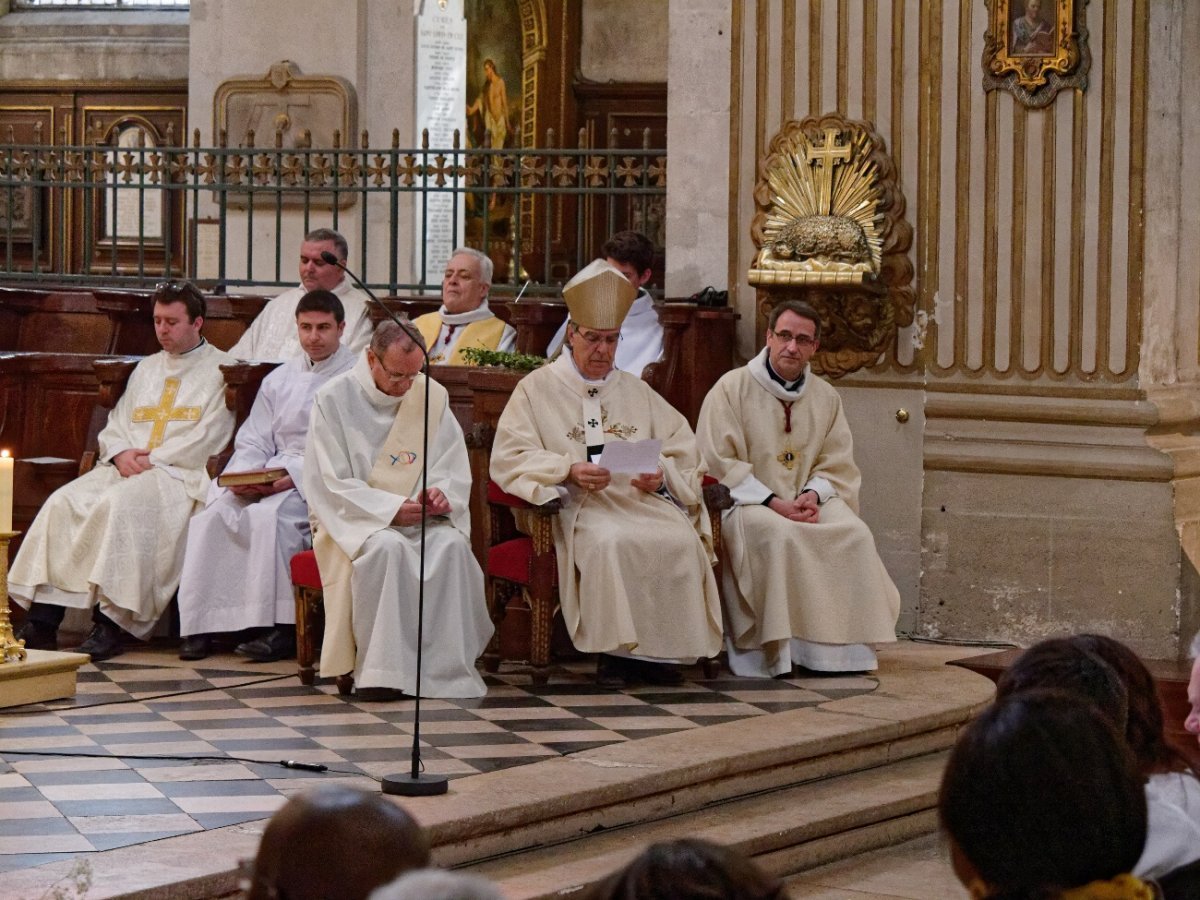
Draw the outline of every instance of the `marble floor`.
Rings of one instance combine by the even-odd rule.
[[[300,685],[293,662],[257,665],[226,653],[194,664],[178,661],[173,643],[145,647],[81,669],[75,698],[0,711],[0,872],[8,872],[138,844],[265,819],[296,789],[329,778],[370,787],[385,775],[409,771],[413,729],[413,702],[369,703],[338,695],[332,684]],[[875,677],[804,677],[765,681],[724,676],[706,681],[697,667],[682,686],[606,690],[595,687],[588,663],[559,668],[546,685],[534,685],[525,674],[490,675],[487,697],[460,701],[424,700],[421,706],[420,747],[425,769],[454,779],[545,760],[611,744],[818,705],[875,690]],[[287,768],[287,762],[312,768]]]

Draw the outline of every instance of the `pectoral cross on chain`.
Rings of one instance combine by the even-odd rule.
[[[822,214],[831,214],[832,185],[835,165],[849,160],[851,156],[851,147],[837,145],[839,131],[835,128],[825,128],[824,133],[824,144],[820,147],[811,146],[808,152],[809,164],[818,169],[819,187],[818,212]]]
[[[152,450],[162,445],[168,423],[174,421],[199,421],[202,411],[201,407],[173,407],[182,382],[178,377],[165,378],[163,389],[158,406],[154,407],[147,406],[135,408],[132,414],[132,422],[137,423],[153,422],[151,434],[146,448]]]
[[[788,448],[776,457],[776,459],[783,464],[786,469],[790,471],[793,467],[796,458],[794,452]]]

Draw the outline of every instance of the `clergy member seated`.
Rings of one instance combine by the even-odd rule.
[[[422,696],[445,698],[481,697],[487,690],[474,664],[493,631],[484,598],[483,576],[470,547],[468,506],[471,478],[463,432],[450,409],[447,390],[421,374],[424,352],[417,329],[386,320],[376,329],[370,346],[347,373],[332,380],[315,395],[305,457],[304,490],[315,522],[314,548],[323,584],[325,627],[319,670],[322,677],[337,677],[352,671],[358,696],[365,700],[385,700],[416,694],[418,601],[422,560],[421,511],[426,514]],[[425,397],[429,391],[428,460],[422,460]],[[427,461],[427,489],[422,490],[422,466]]]
[[[477,249],[457,248],[447,264],[442,283],[442,306],[438,311],[420,316],[413,322],[429,347],[429,364],[467,365],[461,351],[469,347],[510,352],[515,348],[516,331],[491,311],[487,302],[493,274],[493,261]]]
[[[562,290],[570,314],[565,354],[520,380],[499,420],[491,458],[491,475],[502,489],[536,505],[559,499],[564,507],[554,519],[560,605],[567,631],[578,650],[599,654],[598,682],[616,688],[630,682],[677,683],[683,679],[676,665],[716,655],[721,643],[720,607],[712,567],[711,536],[701,494],[702,467],[694,436],[685,418],[641,380],[613,367],[622,320],[637,292],[623,274],[604,260],[596,260],[575,276]],[[624,474],[597,464],[601,452],[616,442],[661,440],[657,463],[650,471]]]
[[[372,330],[368,308],[369,298],[355,287],[341,267],[325,261],[321,255],[326,252],[332,253],[340,264],[344,264],[348,257],[348,244],[341,234],[329,228],[318,228],[305,235],[300,250],[299,272],[301,284],[275,297],[260,311],[247,330],[229,352],[236,359],[272,361],[285,361],[301,355],[302,351],[297,334],[295,315],[296,305],[304,294],[317,290],[329,290],[336,294],[343,305],[346,326],[341,342],[356,354],[368,344]]]
[[[620,328],[620,340],[616,350],[615,367],[640,379],[646,366],[661,359],[663,352],[663,331],[652,297],[643,287],[651,280],[654,246],[646,236],[636,231],[621,231],[613,235],[602,247],[601,256],[626,277],[637,291],[636,297]],[[565,321],[549,344],[546,355],[551,358],[561,350],[569,324]]]
[[[770,313],[765,349],[748,364],[723,376],[705,398],[696,430],[708,470],[730,488],[735,504],[725,515],[722,531],[726,640],[730,668],[737,675],[764,677],[790,673],[794,664],[819,672],[867,671],[876,668],[876,656],[869,643],[894,641],[900,598],[877,553],[871,533],[856,513],[860,475],[853,459],[851,435],[837,391],[810,371],[809,360],[819,347],[819,315],[808,304],[784,300]]]
[[[231,358],[201,338],[206,300],[190,282],[159,285],[153,296],[154,327],[162,351],[142,360],[132,372],[127,387],[100,434],[98,464],[91,471],[54,492],[40,510],[15,559],[9,577],[9,593],[30,611],[20,635],[30,648],[56,650],[56,634],[67,607],[93,609],[94,628],[78,650],[97,662],[121,653],[121,628],[140,638],[148,636],[178,586],[189,519],[202,507],[209,485],[205,462],[228,443],[235,419],[224,403],[224,380],[218,366]]]
[[[185,639],[178,655],[185,660],[200,660],[211,653],[211,633],[270,628],[267,634],[239,645],[235,652],[259,662],[275,661],[295,655],[295,606],[289,572],[290,557],[309,546],[310,534],[307,505],[302,490],[304,451],[313,398],[318,388],[353,365],[357,356],[339,342],[345,326],[343,306],[335,293],[318,289],[303,295],[295,309],[295,324],[303,352],[274,370],[264,379],[247,420],[236,435],[235,451],[225,468],[226,474],[285,469],[287,473],[269,482],[210,488],[208,506],[190,521],[179,596],[180,630]]]

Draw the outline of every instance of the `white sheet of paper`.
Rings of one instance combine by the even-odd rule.
[[[606,443],[597,464],[613,473],[624,473],[633,475],[655,472],[659,465],[659,459],[661,452],[661,439],[648,439],[640,441],[614,441]]]

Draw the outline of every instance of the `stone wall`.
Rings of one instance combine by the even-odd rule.
[[[601,82],[666,82],[668,77],[668,2],[661,0],[582,0],[582,33],[580,71],[585,79]]]

